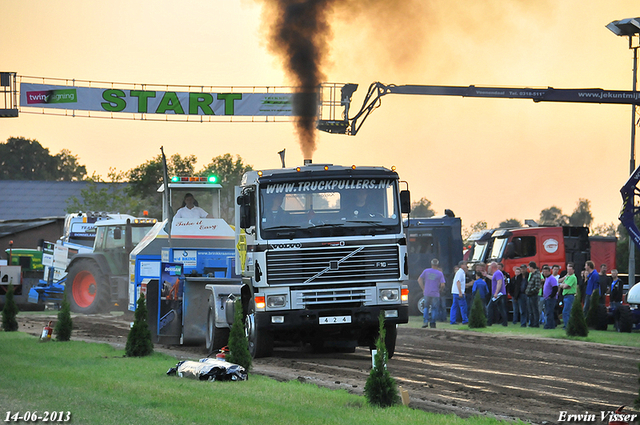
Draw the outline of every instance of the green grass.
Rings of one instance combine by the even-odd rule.
[[[496,420],[483,417],[464,419],[451,415],[437,415],[400,406],[387,409],[374,408],[367,405],[363,397],[351,394],[343,390],[335,391],[293,381],[284,383],[254,374],[245,382],[205,382],[166,376],[166,371],[177,363],[176,359],[159,353],[143,358],[124,358],[124,351],[115,349],[109,345],[76,341],[39,343],[38,338],[19,332],[8,333],[0,332],[0,359],[2,366],[0,377],[0,420],[5,420],[7,412],[46,411],[70,411],[74,424],[199,424],[204,423],[227,424],[361,424],[365,425],[398,423],[407,424],[442,424],[487,425],[501,423]]]
[[[607,331],[601,331],[589,330],[589,335],[586,337],[568,337],[562,327],[560,326],[552,330],[546,330],[542,328],[521,328],[519,324],[514,326],[511,321],[506,328],[498,324],[486,328],[472,329],[467,325],[451,325],[447,322],[437,322],[437,329],[466,331],[493,334],[501,334],[522,335],[537,338],[549,338],[566,339],[589,342],[634,347],[640,347],[640,336],[637,332],[627,333],[620,333],[615,331],[611,324]],[[420,328],[423,323],[422,317],[416,316],[410,316],[409,324],[401,325],[413,328]]]

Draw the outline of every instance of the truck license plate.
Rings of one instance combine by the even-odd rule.
[[[319,320],[320,324],[338,324],[351,323],[351,316],[330,316],[328,317],[320,317]]]

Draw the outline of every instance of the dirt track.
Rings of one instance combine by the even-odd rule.
[[[631,405],[638,394],[638,349],[570,341],[481,334],[465,331],[430,330],[401,327],[398,333],[396,355],[387,364],[391,374],[410,395],[412,407],[440,413],[453,413],[464,417],[477,414],[494,416],[505,419],[517,418],[535,423],[549,422],[557,423],[560,411],[572,414],[594,413],[600,423],[600,411],[614,410],[622,404]],[[361,395],[372,362],[368,351],[360,348],[353,354],[318,354],[305,347],[276,347],[273,357],[254,361],[254,372],[282,380],[295,379],[331,388],[342,388]],[[73,338],[101,341],[125,346],[129,323],[123,316],[100,315],[94,316],[75,315]],[[46,316],[23,313],[18,315],[21,331],[39,335],[46,320],[55,320],[56,315]],[[204,356],[204,348],[155,346],[157,350],[182,358],[196,359]]]

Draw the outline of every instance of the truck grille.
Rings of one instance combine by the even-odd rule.
[[[267,277],[270,285],[307,285],[343,282],[359,282],[393,280],[399,279],[400,275],[397,245],[376,246],[321,248],[305,248],[297,250],[278,251],[274,250],[267,252]]]
[[[372,303],[375,292],[375,288],[355,288],[333,289],[326,289],[306,290],[296,291],[292,291],[293,305],[308,308],[335,308],[338,303],[340,307],[351,306],[358,306],[368,303]]]

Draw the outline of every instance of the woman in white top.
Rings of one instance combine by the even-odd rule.
[[[206,218],[210,215],[203,209],[199,207],[197,202],[194,197],[191,193],[186,193],[183,202],[182,206],[176,213],[174,218],[191,218],[195,219],[200,218]]]

